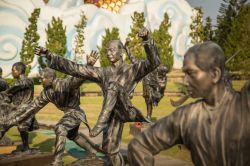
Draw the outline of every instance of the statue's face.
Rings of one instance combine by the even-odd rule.
[[[204,71],[199,68],[195,63],[195,57],[192,55],[186,55],[184,59],[183,70],[183,71],[185,74],[185,79],[184,77],[185,82],[188,86],[188,90],[191,97],[196,98],[200,97],[203,98],[207,97],[211,92],[214,85],[211,75],[212,74],[208,71]]]
[[[118,46],[118,43],[116,42],[110,42],[108,47],[107,50],[107,56],[110,62],[113,63],[114,63],[121,59],[122,55],[121,57],[121,51]]]
[[[21,74],[21,72],[17,70],[16,66],[13,66],[12,69],[12,74],[13,78],[19,78]]]

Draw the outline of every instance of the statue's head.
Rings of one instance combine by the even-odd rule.
[[[20,62],[17,62],[13,64],[12,67],[12,76],[15,78],[19,78],[21,74],[22,75],[25,74],[26,66],[24,63]]]
[[[120,60],[121,58],[122,60],[123,45],[121,41],[119,40],[111,40],[108,45],[106,49],[107,52],[107,56],[110,62],[113,63],[114,63]]]
[[[55,70],[54,70],[50,68],[47,67],[45,68],[40,72],[40,76],[41,82],[44,88],[45,86],[45,88],[48,87],[52,86],[53,81],[56,77],[56,73]]]
[[[213,42],[205,42],[203,43],[194,45],[193,47],[189,48],[184,57],[183,67],[183,71],[185,74],[185,82],[187,83],[189,92],[190,92],[191,97],[202,97],[202,98],[207,96],[211,93],[213,88],[218,84],[222,82],[222,78],[224,74],[225,66],[225,59],[223,51],[220,46]]]

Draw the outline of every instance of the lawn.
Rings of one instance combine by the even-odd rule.
[[[81,98],[81,106],[84,110],[87,116],[88,121],[91,127],[93,127],[97,119],[101,109],[103,98],[102,96],[90,97],[92,96],[85,96]],[[33,132],[30,137],[31,137],[30,142],[31,140],[31,146],[36,147],[44,151],[52,151],[54,143],[54,137],[48,137],[47,135],[41,134],[37,132]],[[44,108],[36,115],[37,119],[44,120],[58,121],[63,115],[63,112],[58,110],[54,105],[49,104]],[[170,98],[165,96],[159,104],[159,106],[154,108],[153,113],[153,117],[159,119],[170,114],[175,108],[171,106],[170,102]],[[188,161],[191,161],[188,150],[182,150],[177,146],[172,148],[161,153],[162,155],[166,155],[181,159]],[[146,114],[146,107],[143,96],[135,96],[132,100],[133,104],[142,111],[145,116]],[[124,129],[122,139],[122,143],[127,143],[134,137],[129,134],[129,123],[126,123]],[[82,89],[85,91],[98,91],[101,89],[97,85],[92,83],[82,85]],[[13,128],[6,134],[14,140],[21,140],[15,128]],[[234,81],[233,84],[234,88],[238,90],[244,85],[244,81]],[[178,87],[173,83],[168,83],[167,89],[175,91],[178,91]],[[64,159],[66,163],[71,162],[75,159],[68,155]],[[35,94],[39,94],[42,89],[42,86],[35,86]],[[141,84],[139,84],[135,91],[141,92]],[[186,103],[193,101],[190,98]],[[171,97],[173,99],[179,99],[176,97]]]

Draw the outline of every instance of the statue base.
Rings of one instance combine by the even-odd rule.
[[[40,152],[39,150],[35,150],[33,149],[27,152],[17,152],[9,154],[5,154],[0,156],[0,166],[2,165],[7,166],[35,166],[33,165],[39,166],[43,166],[52,163],[53,159],[54,159],[54,155],[51,153]]]
[[[74,162],[69,164],[71,166],[83,166],[81,165],[88,166],[103,166],[105,162],[105,160],[97,158],[98,157],[92,157],[94,158],[90,158],[80,159]]]

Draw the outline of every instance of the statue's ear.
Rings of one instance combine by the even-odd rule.
[[[212,78],[214,83],[218,83],[220,80],[222,76],[222,72],[220,68],[216,67],[212,69],[211,74]]]

